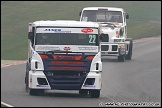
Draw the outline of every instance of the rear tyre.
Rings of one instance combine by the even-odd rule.
[[[126,55],[125,59],[127,60],[131,60],[132,58],[132,53],[133,41],[132,39],[128,39],[126,40],[130,41],[128,54]]]
[[[93,98],[99,98],[100,96],[100,90],[90,90],[90,96]]]

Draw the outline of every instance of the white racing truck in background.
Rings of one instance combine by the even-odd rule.
[[[102,24],[101,32],[103,33],[103,37],[101,45],[101,55],[104,56],[116,56],[118,57],[118,61],[124,62],[126,60],[131,60],[132,56],[132,52],[133,42],[132,38],[127,38],[127,30],[126,19],[130,18],[129,17],[129,16],[122,8],[108,7],[85,7],[87,8],[83,8],[79,15],[80,15],[80,21],[89,22],[97,22],[101,24]]]
[[[71,21],[61,20],[57,20],[55,21],[36,21],[32,23],[29,23],[28,46],[28,59],[26,67],[26,73],[25,80],[26,88],[30,95],[38,95],[42,93],[46,90],[78,90],[80,95],[81,94],[87,95],[88,93],[92,97],[97,98],[100,96],[101,84],[101,76],[102,68],[101,55],[100,42],[101,38],[100,33],[100,27],[98,23],[90,22]]]

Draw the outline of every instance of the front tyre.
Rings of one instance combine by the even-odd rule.
[[[28,92],[29,90],[29,86],[28,88],[29,84],[29,70],[28,61],[26,64],[26,69],[25,82],[25,91]]]
[[[44,93],[44,90],[42,89],[30,89],[29,93],[30,95],[37,96]]]
[[[82,95],[87,95],[88,94],[88,90],[79,90],[79,94]]]
[[[100,90],[90,90],[90,96],[93,98],[99,98],[100,96]]]

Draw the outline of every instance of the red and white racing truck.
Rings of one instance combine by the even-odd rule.
[[[130,18],[129,17],[129,16],[122,8],[110,7],[85,7],[87,8],[83,8],[83,9],[80,13],[80,21],[89,22],[97,22],[101,24],[102,24],[101,31],[103,34],[103,38],[101,44],[101,50],[102,56],[116,56],[118,57],[118,61],[120,61],[124,62],[126,58],[126,60],[131,60],[132,58],[132,52],[133,42],[132,38],[127,38],[127,28],[126,19]]]

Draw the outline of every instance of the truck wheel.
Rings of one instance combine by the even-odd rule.
[[[128,54],[126,55],[125,59],[127,60],[131,60],[132,58],[132,53],[133,41],[130,37],[129,39],[126,39],[126,41],[130,41]]]
[[[27,75],[25,78],[25,91],[28,92],[29,90],[28,77]]]
[[[29,77],[28,79],[29,75],[29,70],[28,63],[26,63],[26,69],[25,82],[25,91],[28,92],[29,91],[28,84],[29,86],[28,81]]]
[[[28,66],[28,61],[26,64],[26,68],[25,81],[25,85],[27,82],[27,78]]]
[[[118,61],[120,62],[124,62],[125,60],[125,55],[120,55],[122,56],[118,56]]]
[[[100,96],[100,90],[90,90],[90,96],[93,98],[99,98]]]
[[[30,95],[37,96],[44,93],[44,90],[42,89],[30,89],[29,93]]]
[[[88,90],[79,90],[79,94],[83,95],[87,95],[88,94]]]
[[[34,96],[38,95],[38,90],[36,89],[30,89],[29,93],[30,95],[34,95]]]

